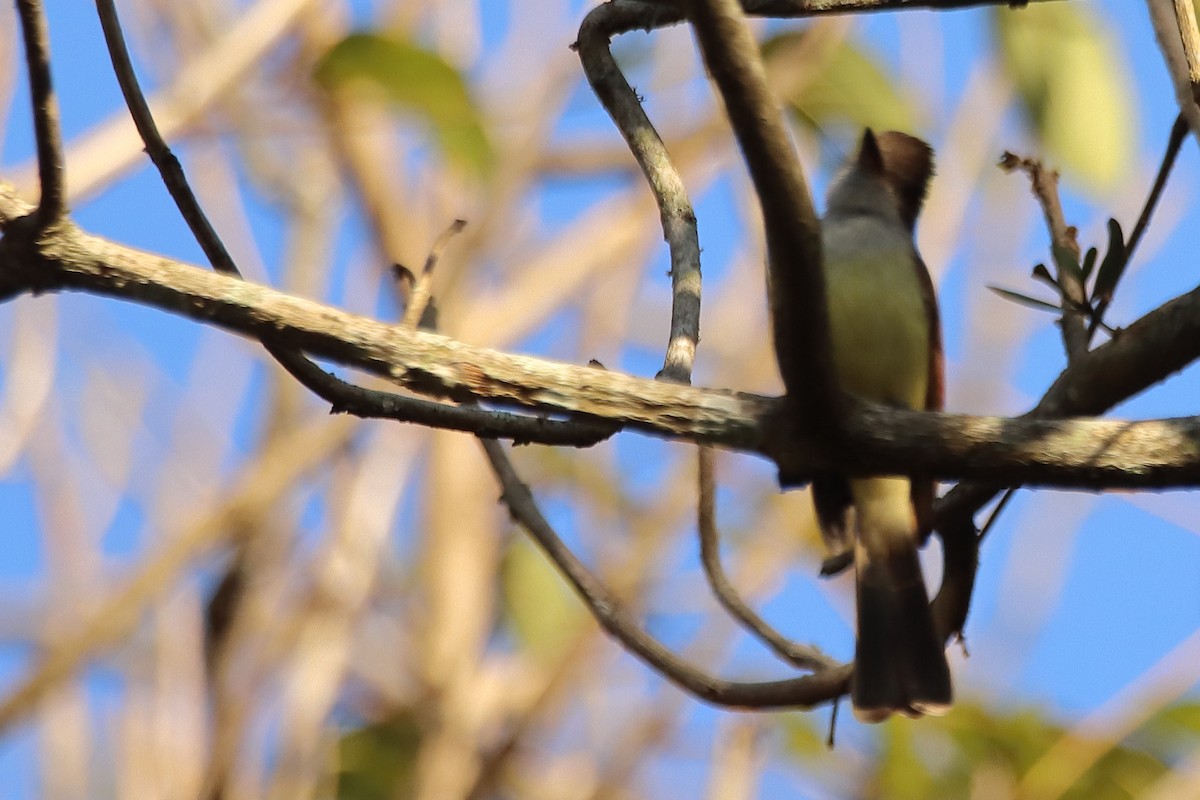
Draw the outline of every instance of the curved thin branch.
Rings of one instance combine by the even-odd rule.
[[[1173,124],[1159,169],[1143,207],[1127,242],[1125,255],[1126,263],[1131,262],[1135,252],[1151,220],[1188,130],[1187,118],[1180,112]],[[1097,328],[1103,323],[1103,318],[1111,301],[1110,297],[1101,297],[1096,307],[1087,333],[1089,343]]]
[[[591,10],[582,22],[575,46],[589,84],[621,133],[642,171],[658,206],[664,236],[670,253],[673,302],[668,347],[659,377],[690,384],[699,332],[701,297],[701,262],[695,215],[682,178],[672,163],[662,140],[645,113],[635,93],[624,77],[611,53],[609,37],[620,29],[624,20],[619,4],[606,3]]]
[[[814,646],[801,645],[788,639],[771,626],[744,601],[730,581],[721,563],[719,536],[715,521],[715,485],[712,448],[700,447],[698,451],[698,525],[702,564],[710,586],[719,602],[732,617],[784,660],[799,668],[814,671],[835,668],[839,664]]]
[[[759,709],[782,708],[808,708],[845,694],[851,670],[848,666],[835,667],[807,676],[770,682],[734,682],[708,675],[682,659],[640,628],[638,624],[620,605],[618,600],[573,554],[542,515],[528,488],[518,478],[500,442],[481,440],[485,453],[502,487],[502,499],[516,522],[525,528],[572,586],[604,630],[620,642],[623,647],[680,687],[701,699],[719,705]]]

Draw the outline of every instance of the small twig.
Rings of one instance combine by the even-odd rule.
[[[831,705],[831,713],[827,738],[826,743],[827,748],[832,751],[835,747],[835,738],[838,713],[840,706],[840,697],[834,699]]]
[[[721,563],[719,537],[715,521],[715,486],[712,447],[698,447],[698,524],[702,563],[710,586],[721,605],[743,626],[768,646],[779,656],[798,668],[815,671],[834,668],[838,664],[815,647],[801,645],[788,639],[772,627],[744,601],[729,580]]]
[[[1127,259],[1131,259],[1147,228],[1188,131],[1187,120],[1181,113],[1176,119],[1172,127],[1160,167],[1140,215],[1129,236],[1126,248]]]
[[[764,682],[734,682],[710,676],[682,659],[640,628],[636,621],[623,609],[618,600],[567,547],[541,513],[532,495],[516,474],[501,443],[480,439],[481,444],[502,487],[501,499],[515,520],[529,533],[574,589],[598,623],[626,649],[678,686],[699,698],[718,705],[760,709],[787,707],[808,708],[830,700],[844,693],[850,672],[850,666],[841,666],[797,678]]]
[[[690,384],[699,332],[701,297],[701,263],[695,215],[683,181],[672,161],[661,138],[648,118],[636,94],[621,72],[610,50],[610,36],[621,29],[624,10],[607,2],[591,10],[581,24],[576,45],[585,74],[596,95],[620,132],[641,169],[658,206],[664,236],[670,252],[672,288],[672,310],[668,346],[659,378]]]
[[[987,520],[981,528],[978,534],[979,539],[984,538],[996,522],[1004,509],[1011,500],[1015,493],[1020,487],[1009,487],[1003,494],[992,511]]]
[[[433,324],[426,324],[425,318],[427,309],[433,309],[430,305],[432,298],[432,279],[434,271],[445,249],[453,237],[463,230],[467,223],[461,219],[455,219],[438,237],[431,248],[421,273],[414,276],[407,307],[401,323],[403,326],[411,328],[419,327],[432,329]]]
[[[1172,127],[1167,145],[1156,177],[1135,226],[1127,240],[1125,257],[1126,263],[1131,263],[1133,255],[1145,232],[1166,184],[1168,178],[1189,129],[1186,117],[1181,113],[1177,117]],[[1088,331],[1089,343],[1097,327],[1104,326],[1103,317],[1110,303],[1110,298],[1101,298],[1092,315],[1092,321]]]
[[[1079,263],[1081,254],[1076,237],[1076,227],[1066,224],[1058,192],[1058,172],[1045,167],[1039,159],[1021,157],[1006,151],[1000,161],[1001,168],[1007,171],[1021,170],[1029,176],[1032,190],[1040,205],[1050,234],[1053,247],[1064,249]],[[1073,271],[1061,269],[1056,258],[1051,260],[1056,266],[1055,280],[1062,294],[1063,306],[1061,329],[1068,362],[1073,361],[1088,350],[1086,319],[1087,297],[1080,275]]]
[[[98,14],[114,71],[126,103],[149,157],[158,170],[164,184],[200,247],[215,270],[241,277],[240,271],[191,190],[180,164],[161,135],[136,77],[113,0],[95,0]]]
[[[41,0],[17,0],[17,8],[20,17],[28,74],[37,151],[40,197],[34,218],[38,228],[43,229],[59,221],[65,213],[64,161],[58,102],[53,89],[49,51],[49,37],[45,15]]]

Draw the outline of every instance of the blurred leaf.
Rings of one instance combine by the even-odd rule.
[[[417,753],[421,742],[421,730],[411,715],[402,714],[385,721],[371,724],[346,733],[338,742],[337,800],[402,800],[415,796],[414,776]]]
[[[1062,310],[1058,305],[1024,295],[1017,292],[992,285],[988,285],[987,288],[1004,298],[1022,305],[1025,305],[1036,309],[1058,313]]]
[[[1017,9],[993,10],[993,23],[1002,61],[1014,81],[1024,107],[1040,139],[1063,170],[1093,188],[1111,188],[1127,171],[1133,155],[1133,125],[1138,116],[1134,107],[1126,59],[1119,50],[1113,36],[1101,25],[1093,9],[1076,4],[1040,4]]]
[[[1035,709],[1021,709],[1009,712],[995,712],[969,702],[959,702],[946,718],[916,721],[895,719],[881,727],[881,751],[873,774],[866,775],[857,796],[876,798],[902,798],[1013,796],[1013,790],[1029,772],[1068,732]],[[1166,759],[1160,753],[1121,744],[1102,754],[1061,797],[1070,800],[1104,800],[1136,796],[1167,773]],[[1189,715],[1189,722],[1200,722]]]
[[[923,800],[931,797],[942,796],[931,791],[933,787],[933,777],[927,765],[920,757],[915,748],[913,721],[904,719],[894,719],[884,728],[883,749],[879,759],[874,795],[895,800]]]
[[[1047,267],[1042,263],[1037,263],[1031,272],[1031,277],[1036,280],[1040,280],[1061,293],[1061,289],[1055,279],[1050,273]]]
[[[885,71],[866,51],[849,41],[842,41],[828,56],[819,74],[794,95],[786,98],[789,108],[804,122],[818,128],[831,123],[851,123],[856,127],[871,127],[877,130],[913,130],[917,127],[916,115],[912,105]],[[764,56],[769,57],[788,48],[804,32],[790,32],[767,40],[763,45]]]
[[[804,759],[819,758],[829,755],[829,750],[824,733],[818,730],[817,721],[807,714],[795,713],[788,713],[780,716],[786,739],[786,748],[790,756]]]
[[[327,89],[373,90],[394,106],[416,115],[429,125],[440,149],[450,161],[485,176],[493,166],[494,155],[484,129],[482,117],[461,74],[437,54],[401,38],[380,34],[359,33],[350,35],[333,46],[318,60],[314,72],[315,81]]]
[[[1121,227],[1116,220],[1111,218],[1108,222],[1109,244],[1108,249],[1100,265],[1093,290],[1093,298],[1106,302],[1110,301],[1117,285],[1125,269],[1127,261],[1126,252],[1126,247]]]
[[[1147,749],[1156,750],[1168,749],[1173,750],[1183,747],[1194,748],[1200,733],[1200,703],[1191,702],[1173,705],[1161,710],[1150,718],[1137,733],[1137,740],[1147,743]]]
[[[504,610],[508,621],[519,642],[536,657],[545,661],[555,661],[574,639],[581,623],[586,615],[580,603],[544,555],[524,538],[516,538],[505,555],[502,571]]]

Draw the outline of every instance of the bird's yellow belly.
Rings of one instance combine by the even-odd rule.
[[[928,320],[914,266],[910,263],[886,266],[873,259],[865,263],[833,263],[826,272],[828,305],[835,370],[841,387],[846,391],[877,402],[917,409],[924,408],[928,384],[930,336]]]

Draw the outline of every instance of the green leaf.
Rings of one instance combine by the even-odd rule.
[[[404,713],[384,721],[370,724],[348,732],[339,739],[337,750],[338,769],[336,797],[340,800],[401,800],[415,796],[415,771],[417,754],[421,741],[421,729],[410,714]]]
[[[1036,309],[1049,311],[1055,313],[1059,313],[1062,309],[1055,304],[1034,298],[1006,289],[992,285],[988,285],[987,288],[1004,298],[1022,305],[1025,305]]]
[[[1101,23],[1093,9],[1077,4],[1039,4],[1017,9],[993,10],[993,23],[1001,58],[1016,86],[1021,102],[1037,133],[1055,162],[1061,164],[1064,172],[1093,189],[1113,188],[1127,172],[1133,156],[1134,121],[1138,119],[1125,58],[1114,37]]]
[[[1057,280],[1043,263],[1037,263],[1032,271],[1031,276],[1034,280],[1039,280],[1052,288],[1061,296],[1062,290]]]
[[[910,719],[892,719],[883,730],[883,748],[877,763],[878,774],[877,779],[881,791],[880,796],[898,800],[918,800],[938,796],[933,790],[933,776],[927,765],[917,753],[914,724]]]
[[[505,555],[502,571],[503,596],[505,616],[518,641],[533,655],[544,662],[555,662],[575,638],[580,625],[586,616],[579,602],[544,555],[524,538],[515,539]]]
[[[1083,281],[1086,282],[1091,275],[1095,265],[1098,254],[1097,247],[1090,247],[1086,253],[1082,267],[1082,273]]]
[[[918,126],[913,106],[887,72],[863,49],[848,41],[843,41],[828,53],[816,77],[808,82],[796,93],[785,98],[790,108],[801,121],[819,128],[831,123],[849,123],[858,128],[871,127],[876,130],[915,130]],[[768,39],[763,46],[764,58],[812,57],[806,48],[796,46],[804,32],[792,32]]]
[[[343,39],[328,50],[317,62],[313,78],[326,90],[344,89],[373,92],[395,107],[420,117],[430,128],[438,146],[449,161],[483,176],[488,174],[494,163],[494,154],[486,135],[480,110],[472,98],[463,76],[439,55],[404,39],[388,35],[358,32]]]
[[[1098,299],[1107,304],[1111,299],[1117,285],[1124,272],[1127,262],[1127,254],[1125,242],[1120,224],[1114,219],[1108,220],[1109,243],[1108,250],[1105,255],[1098,270],[1095,285],[1093,289],[1093,299]]]

